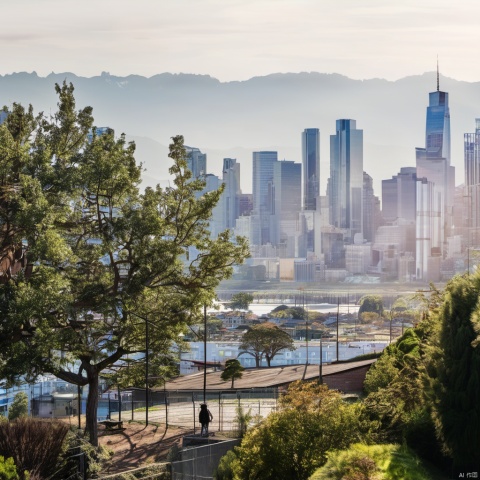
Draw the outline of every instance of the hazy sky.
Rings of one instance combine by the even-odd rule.
[[[0,35],[0,74],[34,70],[40,75],[69,71],[84,76],[95,76],[104,71],[121,76],[133,73],[148,76],[164,72],[209,74],[223,81],[248,79],[253,76],[277,72],[319,71],[325,73],[340,73],[356,79],[380,77],[390,80],[434,70],[438,53],[442,74],[459,80],[480,81],[480,63],[478,59],[480,4],[477,0],[352,0],[41,0],[5,0],[1,2],[2,24]]]

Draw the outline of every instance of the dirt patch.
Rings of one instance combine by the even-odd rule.
[[[117,473],[147,465],[152,463],[165,461],[169,450],[175,443],[181,448],[182,437],[187,434],[192,433],[192,430],[175,427],[169,427],[166,431],[164,425],[159,426],[151,424],[147,426],[143,424],[132,422],[124,422],[125,429],[120,432],[106,432],[104,426],[99,426],[99,444],[106,447],[115,453],[103,473]]]

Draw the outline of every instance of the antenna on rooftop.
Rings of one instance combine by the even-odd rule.
[[[437,57],[437,93],[439,90],[439,69],[438,54]]]

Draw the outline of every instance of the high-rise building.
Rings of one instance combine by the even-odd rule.
[[[187,154],[187,165],[191,172],[194,179],[199,178],[206,175],[207,167],[207,155],[202,153],[199,148],[186,146],[185,147]]]
[[[221,198],[221,204],[223,215],[223,229],[233,229],[235,226],[235,222],[239,215],[240,209],[240,196],[241,192],[240,187],[240,164],[234,159],[228,158],[224,158],[223,163],[222,175],[224,187],[224,191]]]
[[[367,172],[363,172],[363,238],[368,242],[372,242],[374,241],[376,229],[380,226],[380,202],[377,196],[374,195],[373,184],[373,179]]]
[[[298,224],[298,220],[301,207],[301,164],[290,161],[278,161],[274,163],[273,175],[274,201],[272,216],[274,220],[272,231],[271,243],[283,248],[281,257],[292,257],[296,256],[296,239],[299,235]]]
[[[332,226],[347,230],[351,243],[356,233],[363,234],[363,203],[362,199],[363,179],[363,131],[356,129],[356,121],[351,119],[341,119],[336,121],[336,134],[330,136],[330,160],[329,199],[330,222]]]
[[[388,180],[382,180],[382,215],[385,222],[390,224],[400,218],[410,221],[415,221],[416,217],[416,167],[402,167],[397,175]]]
[[[262,245],[271,242],[271,216],[273,212],[273,174],[274,164],[277,160],[277,151],[261,151],[259,152],[253,152],[253,177],[252,181],[253,191],[252,234],[253,244]]]
[[[320,133],[318,128],[307,128],[302,133],[302,157],[303,179],[303,210],[316,210],[316,200],[319,195],[320,167]]]
[[[437,91],[429,93],[429,104],[427,108],[426,123],[425,148],[416,148],[416,168],[417,182],[421,182],[423,186],[417,185],[417,212],[416,216],[417,230],[422,236],[426,231],[430,232],[430,237],[419,237],[417,242],[416,263],[417,278],[425,280],[435,277],[436,273],[428,272],[429,265],[434,267],[435,272],[437,271],[438,258],[442,259],[446,248],[446,238],[450,235],[453,224],[453,214],[455,183],[455,169],[450,163],[450,116],[448,100],[448,93],[439,90],[439,75],[437,69]],[[428,203],[430,210],[426,210],[425,196],[422,192],[422,204],[419,204],[419,191],[425,192],[425,178],[431,185],[428,195],[429,199]],[[428,222],[430,225],[422,225],[418,222]]]
[[[464,134],[464,148],[465,182],[466,210],[467,215],[466,224],[468,231],[467,247],[476,247],[480,246],[480,118],[476,119],[475,133],[468,133]]]

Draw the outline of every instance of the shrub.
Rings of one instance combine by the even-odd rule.
[[[15,466],[13,458],[8,458],[6,459],[2,456],[0,456],[0,480],[19,480],[20,478],[17,473],[16,466]]]
[[[237,457],[234,451],[230,450],[221,458],[217,468],[214,474],[214,480],[234,480],[234,470],[233,466],[237,459]]]
[[[327,463],[312,475],[311,480],[396,480],[427,480],[431,478],[423,467],[420,461],[407,447],[398,445],[376,445],[354,444],[349,449],[341,451],[333,451],[329,453]]]
[[[60,457],[63,453],[65,437],[68,431],[68,426],[60,422],[45,421],[29,418],[18,418],[12,422],[0,422],[0,455],[13,458],[18,470],[22,475],[26,470],[30,472],[32,478],[36,477],[47,478],[53,475],[58,469]]]

